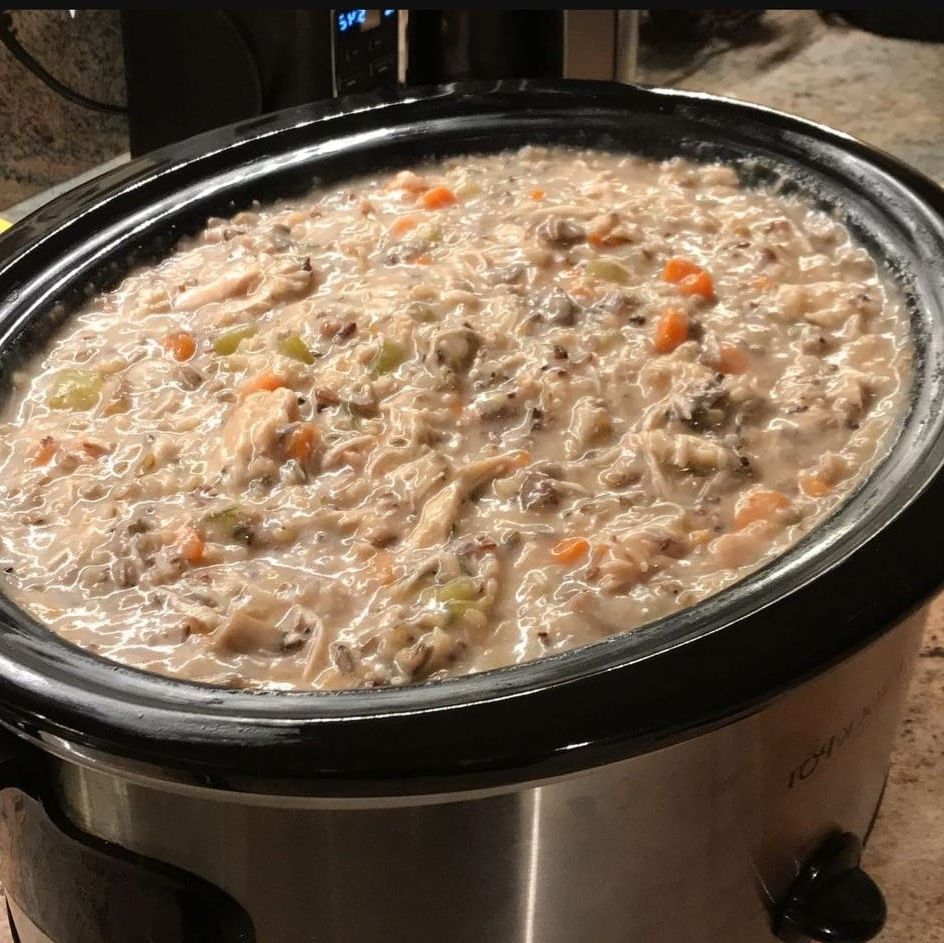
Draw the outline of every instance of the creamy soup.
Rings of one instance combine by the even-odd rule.
[[[882,454],[906,402],[910,353],[907,320],[897,293],[839,221],[799,197],[742,187],[732,169],[590,151],[530,147],[516,153],[465,157],[331,185],[299,199],[216,219],[157,264],[135,269],[114,289],[90,299],[34,361],[16,375],[0,433],[0,556],[6,593],[56,632],[82,647],[144,669],[230,686],[326,689],[436,679],[525,661],[631,630],[701,600],[778,555],[839,504]]]

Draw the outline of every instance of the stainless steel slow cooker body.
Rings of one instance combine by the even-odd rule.
[[[944,196],[930,181],[856,141],[798,119],[721,99],[598,83],[504,82],[409,92],[294,110],[212,133],[141,159],[56,201],[0,238],[0,347],[5,374],[45,338],[90,285],[101,286],[214,215],[328,180],[429,157],[548,141],[733,162],[747,181],[799,188],[836,209],[897,275],[908,297],[918,355],[909,414],[889,458],[831,519],[775,563],[701,605],[633,633],[535,663],[433,685],[328,694],[252,694],[175,681],[109,663],[57,639],[0,596],[0,719],[12,733],[0,806],[0,868],[23,943],[109,943],[113,940],[368,943],[390,939],[563,943],[630,939],[751,943],[812,933],[822,939],[869,939],[885,917],[881,897],[856,864],[877,805],[921,624],[915,612],[944,576],[928,545],[927,522],[944,512],[944,370]]]

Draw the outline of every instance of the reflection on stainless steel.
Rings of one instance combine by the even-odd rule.
[[[611,10],[565,10],[563,16],[563,77],[571,79],[587,79],[612,80],[615,74],[616,50],[614,40],[616,11]]]
[[[57,761],[59,791],[66,813],[80,828],[139,853],[192,871],[234,897],[252,915],[259,943],[308,943],[316,927],[319,943],[377,943],[407,938],[418,943],[574,943],[592,932],[595,943],[714,941],[753,943],[771,942],[767,905],[785,892],[812,843],[835,826],[864,836],[881,791],[896,719],[922,622],[914,617],[856,656],[785,695],[759,713],[668,748],[550,782],[498,789],[486,794],[363,800],[356,806],[346,800],[278,800],[129,780],[110,770]],[[866,710],[868,717],[799,788],[789,789],[790,770]]]
[[[617,14],[617,40],[615,70],[614,77],[618,82],[631,83],[636,82],[638,62],[640,10],[620,10]]]
[[[529,837],[529,852],[527,860],[527,887],[525,917],[525,930],[524,937],[525,943],[535,943],[539,938],[535,935],[536,915],[538,911],[538,897],[541,823],[542,791],[537,789],[533,795],[532,806],[530,812]]]
[[[755,943],[767,920],[747,874],[749,834],[739,820],[748,776],[736,774],[738,734],[731,728],[674,748],[549,785],[477,799],[388,809],[381,803],[371,810],[278,809],[186,797],[118,782],[106,775],[66,766],[62,771],[62,792],[74,818],[85,828],[147,855],[186,867],[233,895],[251,913],[260,943],[303,943],[315,925],[331,943],[366,943],[394,939],[545,943],[574,943],[593,925],[595,939],[609,943],[625,940],[628,929],[648,941],[696,939],[706,920],[713,934],[732,943]],[[669,897],[676,902],[670,912],[651,904]],[[723,894],[724,907],[712,902]]]

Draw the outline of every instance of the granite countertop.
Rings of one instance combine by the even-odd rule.
[[[126,119],[121,116],[104,114],[81,107],[61,98],[15,60],[4,47],[0,47],[0,190],[0,216],[3,209],[104,162],[128,148]],[[23,46],[67,86],[100,102],[121,104],[125,97],[123,60],[119,14],[116,10],[80,10],[73,18],[68,10],[12,10],[15,32]]]
[[[944,181],[944,45],[891,39],[869,34],[809,11],[771,11],[755,24],[705,48],[647,48],[644,44],[640,60],[639,81],[732,95],[833,125],[901,157],[939,181]],[[925,638],[896,748],[884,803],[865,857],[865,866],[885,890],[890,909],[888,925],[879,943],[944,943],[944,647],[944,595],[931,606]],[[24,122],[31,148],[45,139],[47,146],[43,158],[31,158],[22,143],[0,141],[0,206],[7,205],[115,155],[127,147],[120,120],[79,117],[71,135],[64,133],[65,122],[81,110],[57,102],[29,76],[21,80],[26,96],[43,96],[44,107],[69,110],[52,132],[36,132],[35,107],[11,94],[0,97],[0,125],[8,128]],[[12,68],[0,49],[0,78],[12,78]],[[112,62],[113,54],[91,49],[92,60]],[[114,49],[114,34],[106,24],[109,48]],[[10,943],[1,927],[0,943]]]

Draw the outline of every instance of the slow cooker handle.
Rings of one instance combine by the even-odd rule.
[[[790,889],[775,921],[775,931],[782,941],[793,941],[807,938],[824,943],[865,943],[878,935],[884,926],[887,912],[882,892],[875,883],[859,866],[861,855],[861,842],[853,833],[833,831],[822,843],[806,864]]]
[[[249,914],[226,892],[193,873],[137,854],[79,830],[61,811],[42,752],[0,726],[0,876],[9,904],[6,909],[14,939],[50,939],[60,943],[122,943],[147,939],[156,943],[254,943],[256,935]],[[33,931],[23,928],[23,921],[29,921]]]

